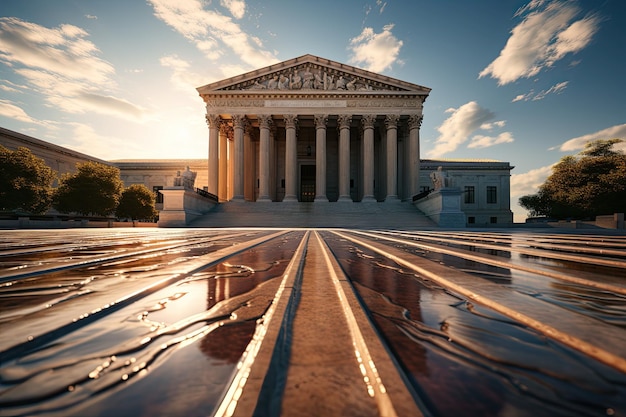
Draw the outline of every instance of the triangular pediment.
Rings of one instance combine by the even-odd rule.
[[[432,89],[415,84],[410,83],[312,55],[303,56],[269,66],[197,88],[200,95],[213,94],[224,92],[256,92],[320,92],[355,93],[373,91],[404,93],[409,93],[427,96]]]

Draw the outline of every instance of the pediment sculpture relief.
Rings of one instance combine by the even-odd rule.
[[[345,73],[331,68],[307,66],[298,68],[289,68],[266,75],[244,83],[240,83],[227,88],[229,90],[324,90],[363,91],[386,90],[399,90],[398,88],[384,85],[375,81]]]

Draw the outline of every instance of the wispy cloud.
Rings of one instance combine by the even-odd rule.
[[[456,109],[452,108],[445,111],[452,114],[437,129],[440,134],[435,142],[435,146],[427,155],[431,158],[437,158],[453,151],[466,142],[475,131],[480,130],[490,131],[495,128],[501,128],[505,126],[505,121],[500,121],[490,122],[496,116],[492,112],[479,106],[477,102],[471,101]],[[470,148],[481,148],[514,141],[513,136],[508,132],[503,132],[493,136],[481,135],[477,135],[472,138],[468,146]]]
[[[511,208],[514,213],[516,222],[523,221],[526,216],[525,211],[518,203],[520,197],[537,193],[539,188],[552,173],[552,169],[553,165],[549,165],[531,170],[524,173],[511,175],[510,186],[511,190],[510,194],[511,202]]]
[[[584,149],[587,143],[600,139],[621,139],[626,141],[626,124],[621,124],[604,129],[596,132],[571,139],[562,144],[559,148],[560,151],[567,152],[579,151]],[[623,142],[613,149],[620,149],[626,152],[626,142]]]
[[[41,125],[45,125],[45,123],[34,118],[29,115],[20,107],[10,101],[6,100],[0,100],[0,116],[31,124]]]
[[[485,148],[500,144],[513,142],[514,138],[510,132],[503,132],[496,136],[491,136],[479,135],[473,136],[469,144],[468,143],[468,148]]]
[[[257,68],[267,66],[277,62],[274,54],[263,47],[261,40],[244,32],[240,26],[227,16],[215,10],[206,10],[204,1],[198,0],[148,0],[153,7],[155,16],[159,18],[194,44],[209,60],[216,61],[223,56],[223,46],[233,51],[239,59],[252,68]],[[245,10],[245,3],[241,1],[223,1],[222,4],[237,18],[243,17]]]
[[[359,36],[351,39],[349,48],[351,51],[350,63],[374,72],[383,72],[397,62],[398,56],[403,42],[395,37],[392,32],[394,25],[390,24],[383,27],[382,33],[375,33],[372,27],[368,27],[364,28]]]
[[[245,14],[245,7],[246,9],[245,1],[241,0],[221,0],[220,2],[223,7],[227,8],[232,15],[237,19],[242,19]]]
[[[526,101],[530,101],[528,100],[536,101],[544,99],[547,95],[552,94],[559,94],[563,92],[567,87],[569,83],[568,81],[563,81],[565,82],[558,83],[554,85],[548,89],[535,93],[533,89],[528,93],[516,96],[511,102]]]
[[[173,72],[170,79],[174,87],[182,92],[195,94],[195,88],[203,84],[207,84],[207,77],[205,73],[201,75],[193,72],[191,69],[191,64],[176,55],[171,55],[160,58],[160,64],[164,67],[168,68]]]
[[[0,18],[0,60],[26,81],[23,89],[34,90],[42,95],[47,105],[69,113],[96,112],[138,121],[143,115],[143,109],[123,99],[114,96],[116,85],[114,79],[115,71],[112,65],[98,56],[100,52],[96,46],[87,39],[88,33],[81,28],[71,25],[61,25],[56,28],[48,28],[15,18]]]
[[[570,53],[575,53],[585,48],[598,30],[601,20],[598,15],[588,15],[575,21],[581,12],[574,1],[549,1],[533,0],[515,14],[515,17],[523,17],[523,21],[514,27],[506,44],[498,57],[479,73],[479,78],[490,76],[498,81],[498,85],[504,85],[515,81],[521,78],[529,78],[535,76],[545,68],[549,68]]]

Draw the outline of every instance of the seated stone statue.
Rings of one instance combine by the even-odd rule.
[[[194,189],[195,178],[196,178],[197,173],[192,171],[190,171],[189,166],[187,166],[185,171],[183,172],[181,176],[182,180],[182,185],[185,189],[192,190]]]
[[[433,183],[433,186],[435,190],[439,190],[448,186],[448,179],[445,172],[443,171],[441,166],[439,166],[438,169],[430,174],[430,177]]]

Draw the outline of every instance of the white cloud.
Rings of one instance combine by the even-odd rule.
[[[352,55],[349,62],[357,66],[361,66],[369,71],[378,72],[382,72],[391,67],[397,60],[403,42],[395,37],[392,32],[394,25],[391,24],[384,27],[382,33],[375,33],[371,27],[364,28],[360,35],[350,40],[350,47]]]
[[[233,51],[239,59],[253,68],[265,67],[277,62],[273,53],[264,49],[260,41],[244,32],[240,26],[233,22],[232,18],[213,10],[208,10],[204,8],[205,3],[200,0],[148,0],[153,7],[155,15],[190,41],[210,60],[218,60],[222,55],[220,48],[221,43]],[[230,5],[230,13],[240,13],[242,6],[237,6],[237,1],[223,3]]]
[[[175,88],[185,93],[192,93],[196,98],[195,89],[198,87],[207,83],[207,78],[206,74],[197,74],[190,70],[191,64],[175,55],[171,55],[160,58],[161,65],[172,70],[171,81]]]
[[[237,19],[242,19],[245,14],[245,7],[246,9],[245,1],[241,0],[221,0],[220,2],[223,7],[227,8],[232,15]]]
[[[484,148],[493,146],[499,144],[506,143],[510,143],[514,141],[513,135],[509,132],[504,132],[494,137],[492,136],[477,135],[473,137],[471,141],[468,145],[468,148]]]
[[[26,123],[41,125],[45,125],[46,124],[30,116],[20,107],[7,100],[0,100],[0,116]]]
[[[496,59],[480,72],[479,78],[489,75],[498,80],[498,85],[504,85],[515,81],[521,78],[528,78],[536,75],[545,68],[552,67],[554,63],[570,53],[576,53],[587,46],[599,28],[600,20],[599,16],[589,15],[574,21],[580,11],[573,1],[554,1],[548,2],[533,0],[526,6],[518,11],[515,16],[524,16],[523,21],[514,27],[506,44]]]
[[[550,87],[549,89],[540,91],[541,92],[536,93],[532,90],[525,94],[521,94],[516,96],[511,102],[524,101],[530,101],[528,100],[536,101],[544,99],[547,95],[552,94],[559,94],[563,92],[567,87],[569,83],[568,81],[563,81],[565,82],[558,83]]]
[[[626,124],[621,124],[604,129],[597,132],[585,135],[571,139],[562,144],[559,149],[564,152],[570,152],[583,150],[588,142],[600,139],[612,139],[617,138],[626,141]],[[626,143],[623,143],[618,146],[615,146],[614,149],[620,149],[626,152]]]
[[[503,127],[506,125],[506,121],[495,121],[497,122],[487,123],[483,123],[480,127],[480,129],[485,130],[491,130],[495,128],[496,127],[502,128]]]
[[[494,114],[488,110],[480,107],[474,100],[463,105],[457,109],[449,109],[445,111],[453,114],[443,122],[437,129],[441,135],[435,140],[435,147],[428,153],[428,157],[432,158],[436,158],[455,150],[461,145],[466,142],[471,134],[494,117]]]
[[[520,197],[537,193],[539,188],[552,173],[553,164],[535,169],[519,174],[512,174],[510,182],[511,192],[510,191],[511,201],[511,209],[514,213],[514,222],[522,222],[528,215],[526,211],[518,203]]]
[[[86,39],[89,33],[78,27],[66,24],[52,29],[15,18],[0,18],[0,61],[4,61],[17,74],[26,80],[23,90],[30,89],[42,94],[47,105],[69,113],[95,112],[133,120],[140,120],[144,113],[140,107],[113,95],[116,85],[113,77],[115,73],[113,65],[98,57],[99,51],[95,45]]]

